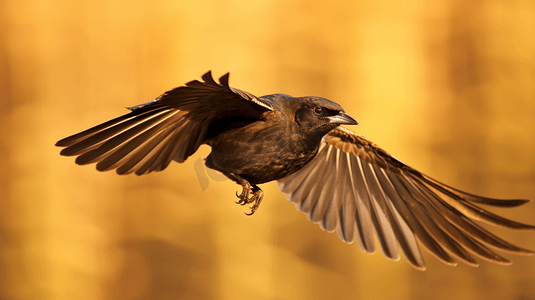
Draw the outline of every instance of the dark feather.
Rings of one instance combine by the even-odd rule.
[[[518,254],[532,254],[533,252],[513,245],[499,238],[477,225],[474,221],[480,221],[499,226],[515,229],[525,229],[534,230],[534,226],[513,221],[494,214],[476,205],[481,204],[502,207],[516,207],[529,201],[527,200],[505,200],[482,197],[460,191],[437,181],[409,167],[361,136],[342,127],[338,127],[325,136],[321,149],[313,160],[302,170],[278,180],[280,188],[291,201],[299,202],[314,198],[324,192],[324,188],[305,188],[309,193],[302,192],[299,186],[306,187],[319,183],[327,183],[325,187],[333,196],[328,204],[322,203],[326,208],[333,206],[339,210],[339,214],[333,214],[327,208],[322,219],[320,215],[315,215],[313,220],[324,220],[321,226],[324,230],[332,231],[334,221],[340,224],[337,228],[341,239],[347,242],[352,240],[353,228],[357,228],[357,239],[361,248],[369,253],[372,249],[368,232],[372,229],[386,257],[397,258],[395,249],[399,246],[410,264],[420,269],[426,268],[415,240],[416,238],[432,254],[444,263],[452,265],[457,264],[450,254],[471,266],[479,265],[471,254],[496,263],[507,264],[511,262],[486,247]],[[333,162],[331,153],[342,151]],[[349,188],[353,192],[340,195],[340,191],[345,191]],[[329,164],[338,166],[334,172]],[[297,208],[308,214],[309,210]],[[347,182],[337,178],[347,178]],[[334,187],[331,182],[337,183]]]
[[[67,156],[78,156],[75,163],[82,164],[97,163],[97,170],[102,171],[117,169],[117,174],[128,174],[134,172],[139,175],[165,169],[172,160],[183,162],[198,149],[200,145],[207,142],[206,138],[209,132],[211,122],[223,118],[242,116],[249,119],[260,118],[262,113],[272,109],[267,103],[263,102],[251,94],[237,89],[230,88],[228,84],[228,73],[222,76],[218,85],[213,79],[210,71],[202,76],[203,82],[195,80],[165,93],[154,100],[129,108],[130,113],[101,124],[57,142],[57,146],[66,147],[60,154]]]

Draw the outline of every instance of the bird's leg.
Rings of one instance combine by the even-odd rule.
[[[252,215],[258,208],[263,198],[263,192],[257,185],[252,185],[246,180],[237,174],[231,173],[231,174],[242,186],[242,192],[239,196],[236,192],[236,196],[241,200],[235,203],[242,205],[253,203],[251,207],[251,212],[245,215]],[[250,198],[249,196],[250,192],[252,194]]]

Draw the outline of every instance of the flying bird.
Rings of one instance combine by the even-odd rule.
[[[133,173],[141,175],[164,170],[172,161],[183,162],[203,144],[210,145],[211,152],[204,161],[207,167],[218,171],[243,187],[237,202],[242,205],[251,204],[251,215],[257,210],[264,196],[259,184],[277,180],[280,189],[290,201],[312,221],[328,232],[336,231],[345,243],[357,242],[361,249],[369,253],[375,253],[374,236],[383,254],[389,259],[398,260],[401,251],[412,267],[423,270],[425,265],[418,243],[445,264],[455,265],[457,259],[471,266],[479,265],[474,256],[499,264],[511,264],[509,260],[494,251],[499,250],[516,254],[529,255],[535,253],[509,243],[489,232],[474,221],[478,221],[513,229],[534,230],[535,226],[519,223],[494,214],[480,207],[481,204],[500,207],[515,207],[530,201],[520,199],[506,200],[481,197],[461,191],[440,182],[408,166],[362,136],[339,125],[358,125],[338,104],[320,97],[294,97],[283,94],[275,94],[258,97],[252,94],[229,86],[229,73],[222,76],[217,84],[209,71],[202,76],[202,81],[195,80],[167,92],[149,102],[129,108],[129,113],[58,141],[55,145],[62,147],[61,156],[76,156],[76,163],[82,165],[95,163],[98,171],[116,170],[119,175]]]

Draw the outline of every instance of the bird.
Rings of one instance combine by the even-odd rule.
[[[241,194],[236,193],[240,205],[250,205],[250,216],[257,211],[265,195],[258,184],[276,181],[280,190],[308,219],[328,232],[337,232],[341,240],[347,243],[357,242],[360,248],[369,253],[375,253],[377,244],[386,258],[399,261],[401,253],[410,265],[419,270],[426,268],[420,245],[439,260],[448,265],[456,265],[458,260],[472,266],[478,266],[478,258],[507,266],[512,262],[495,251],[531,256],[534,252],[509,243],[483,228],[478,222],[519,230],[534,230],[535,226],[506,219],[479,206],[516,207],[531,201],[523,199],[496,199],[479,196],[461,191],[438,181],[405,164],[366,138],[342,126],[359,124],[340,105],[327,99],[313,96],[295,97],[284,94],[272,94],[258,97],[248,92],[229,86],[229,73],[224,74],[216,83],[210,70],[202,76],[202,81],[194,80],[164,93],[152,101],[128,108],[129,113],[58,141],[55,146],[63,147],[60,154],[64,156],[76,156],[75,162],[80,165],[95,164],[98,171],[116,170],[118,174],[134,174],[141,175],[164,170],[172,161],[182,163],[203,144],[210,146],[212,150],[205,160],[206,167],[218,171],[242,187]]]

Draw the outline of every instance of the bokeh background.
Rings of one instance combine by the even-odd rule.
[[[143,103],[212,69],[215,77],[231,71],[230,85],[260,95],[275,93],[322,96],[338,102],[361,124],[353,128],[412,166],[437,179],[470,192],[494,197],[535,199],[535,2],[531,0],[343,1],[294,0],[226,1],[214,0],[142,1],[2,0],[0,8],[0,299],[481,299],[535,299],[535,257],[511,256],[514,265],[507,267],[481,262],[479,269],[466,266],[447,267],[426,254],[427,272],[414,271],[406,262],[390,262],[380,254],[368,255],[310,223],[281,195],[275,183],[262,185],[267,197],[254,217],[244,216],[248,210],[235,204],[235,192],[242,189],[229,181],[211,181],[204,192],[195,173],[195,162],[210,153],[206,146],[183,164],[172,164],[163,172],[140,177],[97,172],[93,166],[76,166],[73,158],[60,157],[55,141],[127,112],[122,108]],[[523,247],[535,249],[535,232],[516,232],[497,228],[492,231]],[[498,211],[504,216],[535,224],[535,203],[520,208]]]

